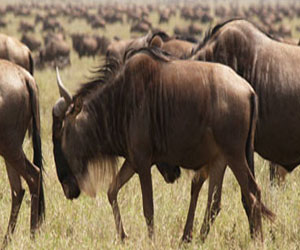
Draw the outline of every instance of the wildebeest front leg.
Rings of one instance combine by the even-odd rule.
[[[119,191],[126,182],[133,176],[135,172],[133,170],[130,166],[127,160],[126,159],[122,166],[117,175],[114,179],[110,185],[107,195],[112,208],[115,221],[117,232],[121,239],[124,240],[126,237],[122,222],[119,208],[117,200],[117,196]]]
[[[6,247],[7,244],[10,239],[10,235],[13,234],[16,224],[18,215],[24,195],[25,191],[22,187],[21,182],[20,176],[14,168],[6,160],[6,168],[9,181],[11,188],[11,197],[12,202],[11,209],[10,217],[6,234],[2,245],[2,249]]]
[[[142,192],[143,206],[144,215],[145,217],[148,230],[148,234],[150,239],[153,239],[154,233],[154,221],[153,217],[154,213],[153,202],[153,195],[152,182],[151,169],[150,167],[141,169],[138,174],[139,174],[139,178]]]
[[[187,218],[182,239],[182,241],[189,242],[190,242],[192,238],[192,234],[194,218],[196,208],[200,190],[206,179],[208,178],[207,167],[202,167],[204,168],[197,172],[196,173],[192,181],[191,188],[191,196],[189,209]]]

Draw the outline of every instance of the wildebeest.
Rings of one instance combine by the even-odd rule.
[[[31,51],[34,51],[40,48],[41,44],[41,43],[34,35],[28,34],[23,34],[21,38],[21,42],[25,44]]]
[[[7,21],[3,20],[1,16],[0,21],[0,26],[1,28],[5,28],[7,25]]]
[[[65,32],[51,32],[53,31],[49,32],[43,37],[44,43],[45,45],[49,44],[52,40],[61,41],[66,41],[66,37],[64,33]]]
[[[133,49],[138,49],[147,46],[148,43],[150,38],[152,37],[152,33],[150,32],[143,36],[135,39],[131,39],[116,41],[112,41],[108,47],[107,46],[106,57],[108,59],[113,58],[122,61],[126,51]]]
[[[135,39],[128,39],[126,40],[120,40],[112,41],[107,48],[106,54],[106,58],[116,58],[114,59],[122,60],[126,51],[130,45],[133,41]]]
[[[257,127],[255,137],[255,151],[266,159],[282,166],[290,173],[300,162],[300,117],[297,112],[300,107],[299,97],[300,95],[300,86],[299,81],[300,69],[298,65],[300,62],[300,48],[286,43],[282,43],[277,41],[248,21],[241,19],[232,19],[216,26],[207,35],[194,53],[192,59],[218,62],[229,66],[234,70],[251,84],[257,93],[259,100],[259,112]],[[202,184],[207,177],[205,174],[198,181],[194,179],[194,186],[198,186],[193,196],[197,200],[198,194]],[[220,195],[216,195],[217,199],[214,200],[212,207],[220,207]],[[186,239],[191,232],[191,223],[188,228],[183,237]],[[205,239],[207,232],[203,234]]]
[[[81,34],[77,33],[71,35],[72,39],[72,45],[74,50],[78,53],[80,59],[83,56],[92,56],[93,58],[96,56],[99,49],[99,47],[98,42],[96,38],[90,35],[86,34]]]
[[[110,43],[110,39],[104,36],[96,35],[96,34],[92,36],[97,40],[98,46],[98,53],[100,53],[100,55],[106,55],[106,52],[108,47]]]
[[[179,58],[185,58],[189,57],[192,51],[197,44],[187,41],[188,40],[179,39],[175,37],[171,37],[166,33],[162,31],[154,32],[155,33],[149,32],[144,36],[139,37],[135,39],[124,40],[112,42],[107,48],[106,57],[109,58],[113,57],[119,60],[123,60],[123,58],[127,51],[134,49],[139,49],[143,47],[155,47],[160,48],[168,53],[173,56]]]
[[[157,32],[159,33],[154,33],[152,37],[148,42],[149,46],[153,46],[161,49],[167,52],[174,57],[183,59],[189,57],[196,45],[196,44],[191,42],[179,39],[174,38],[169,36],[163,32]]]
[[[45,18],[43,21],[43,31],[45,31],[49,30],[53,31],[53,32],[58,30],[59,31],[64,31],[64,29],[60,22],[57,20],[53,18]]]
[[[39,55],[36,61],[38,66],[42,67],[45,65],[55,66],[57,65],[61,67],[66,67],[64,66],[70,65],[70,48],[68,44],[65,40],[58,39],[54,37],[54,38],[50,39],[44,48],[43,48],[39,51]]]
[[[133,23],[130,29],[130,32],[133,32],[146,33],[150,31],[152,27],[151,23],[143,22],[145,21],[141,20],[137,22]]]
[[[225,65],[187,60],[171,60],[156,48],[146,48],[127,54],[127,62],[121,64],[116,60],[99,69],[101,76],[82,86],[74,97],[64,88],[58,74],[58,85],[62,96],[53,107],[53,134],[54,156],[58,178],[61,183],[66,198],[70,199],[77,198],[82,190],[92,196],[96,195],[96,182],[100,181],[99,172],[101,168],[115,169],[117,156],[125,157],[125,162],[109,188],[108,198],[113,210],[118,234],[123,239],[126,235],[123,228],[117,200],[118,191],[136,172],[139,176],[142,191],[143,205],[149,236],[152,237],[154,232],[152,183],[150,170],[152,165],[161,162],[194,170],[199,170],[204,166],[208,167],[212,183],[222,183],[225,166],[229,165],[238,181],[246,201],[249,221],[254,236],[262,240],[261,212],[271,219],[273,215],[261,202],[259,189],[249,169],[248,162],[253,165],[253,143],[257,114],[256,94],[250,85]]]
[[[7,232],[3,243],[3,247],[9,242],[10,236],[14,231],[19,211],[25,191],[22,186],[21,181],[22,176],[29,187],[31,198],[31,216],[30,229],[32,234],[43,220],[45,211],[44,196],[42,181],[42,157],[40,133],[40,125],[39,98],[37,86],[32,76],[23,68],[6,60],[0,60],[0,71],[3,72],[0,76],[0,93],[1,97],[0,112],[0,128],[1,134],[0,155],[4,158],[9,181],[11,187],[12,207]],[[31,132],[34,156],[33,164],[28,160],[22,148],[23,141],[27,130]]]
[[[19,24],[19,28],[18,31],[26,33],[30,31],[33,32],[34,32],[34,27],[36,27],[32,24],[26,21],[22,20],[21,20]]]
[[[30,51],[27,46],[22,43],[16,39],[12,37],[8,36],[4,34],[0,34],[0,58],[8,60],[21,66],[31,73],[33,75],[34,70],[34,66],[32,56]]]

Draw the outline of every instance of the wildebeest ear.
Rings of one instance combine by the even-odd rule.
[[[152,40],[150,43],[150,47],[153,47],[162,48],[163,42],[163,41],[160,36],[156,35]]]
[[[82,97],[78,96],[80,97],[76,97],[76,99],[74,101],[74,114],[76,115],[82,110],[83,102]]]

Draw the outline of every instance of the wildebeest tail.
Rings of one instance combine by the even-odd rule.
[[[257,96],[254,92],[251,96],[251,107],[250,124],[246,145],[246,156],[249,167],[253,175],[253,177],[255,176],[254,171],[254,142],[256,125],[258,118],[258,100]],[[269,209],[260,201],[262,215],[272,221],[274,221],[275,217],[275,214]]]
[[[34,61],[32,57],[32,55],[33,54],[29,53],[29,70],[31,75],[33,76],[34,72]]]
[[[258,113],[258,104],[257,97],[255,93],[253,93],[250,98],[251,105],[250,124],[247,140],[246,145],[246,156],[249,167],[254,177],[254,141],[256,125]]]
[[[37,87],[34,81],[28,80],[30,81],[26,81],[28,92],[29,92],[31,109],[32,117],[32,133],[33,155],[33,162],[40,170],[40,186],[39,209],[39,220],[41,221],[44,219],[45,215],[45,204],[44,200],[43,181],[43,164],[42,149],[40,133],[40,113]]]

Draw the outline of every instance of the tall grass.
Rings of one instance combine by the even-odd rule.
[[[222,203],[222,209],[205,243],[200,242],[199,233],[205,210],[207,197],[207,183],[203,187],[199,199],[194,228],[194,238],[191,244],[179,245],[189,205],[191,177],[189,173],[183,172],[182,177],[173,185],[165,184],[157,170],[153,168],[153,182],[155,217],[155,239],[152,243],[148,238],[146,226],[142,210],[141,193],[137,175],[119,192],[119,203],[125,228],[129,238],[122,244],[117,237],[112,212],[106,196],[106,190],[101,191],[94,200],[83,195],[77,200],[71,201],[66,200],[56,174],[52,151],[51,132],[51,109],[58,96],[54,69],[48,68],[44,70],[35,72],[35,78],[39,86],[41,107],[43,155],[45,163],[45,177],[46,219],[34,241],[29,238],[30,206],[30,198],[28,189],[25,182],[26,194],[20,212],[13,240],[7,249],[178,249],[254,249],[260,247],[250,240],[249,229],[246,215],[242,207],[240,189],[230,170],[226,171],[223,190]],[[268,176],[268,164],[256,155],[256,170],[257,181],[262,190],[262,201],[278,215],[274,224],[263,220],[265,241],[262,248],[269,249],[300,249],[300,191],[299,187],[300,173],[299,168],[288,176],[284,185],[279,188],[270,187]],[[90,75],[89,70],[101,63],[101,59],[84,58],[80,60],[73,50],[71,56],[71,66],[61,70],[61,76],[67,87],[73,92]],[[117,35],[123,38],[130,38],[129,24],[119,24],[108,25],[106,30],[92,31],[83,20],[68,23],[66,17],[60,17],[68,34],[75,32],[96,32],[111,37]],[[3,161],[0,170],[0,237],[4,236],[10,212],[10,189]],[[17,30],[20,18],[9,14],[4,18],[11,21],[9,27],[0,30],[2,32],[20,38],[20,34]],[[170,34],[176,24],[183,25],[189,23],[180,19],[178,15],[171,19],[169,24],[161,26]],[[24,148],[28,156],[32,159],[31,141],[25,139]],[[41,24],[36,27],[36,35],[42,38]],[[157,27],[158,17],[155,13],[150,16]],[[33,16],[25,18],[33,22]],[[71,46],[70,37],[66,38]],[[297,24],[300,20],[292,20]]]

